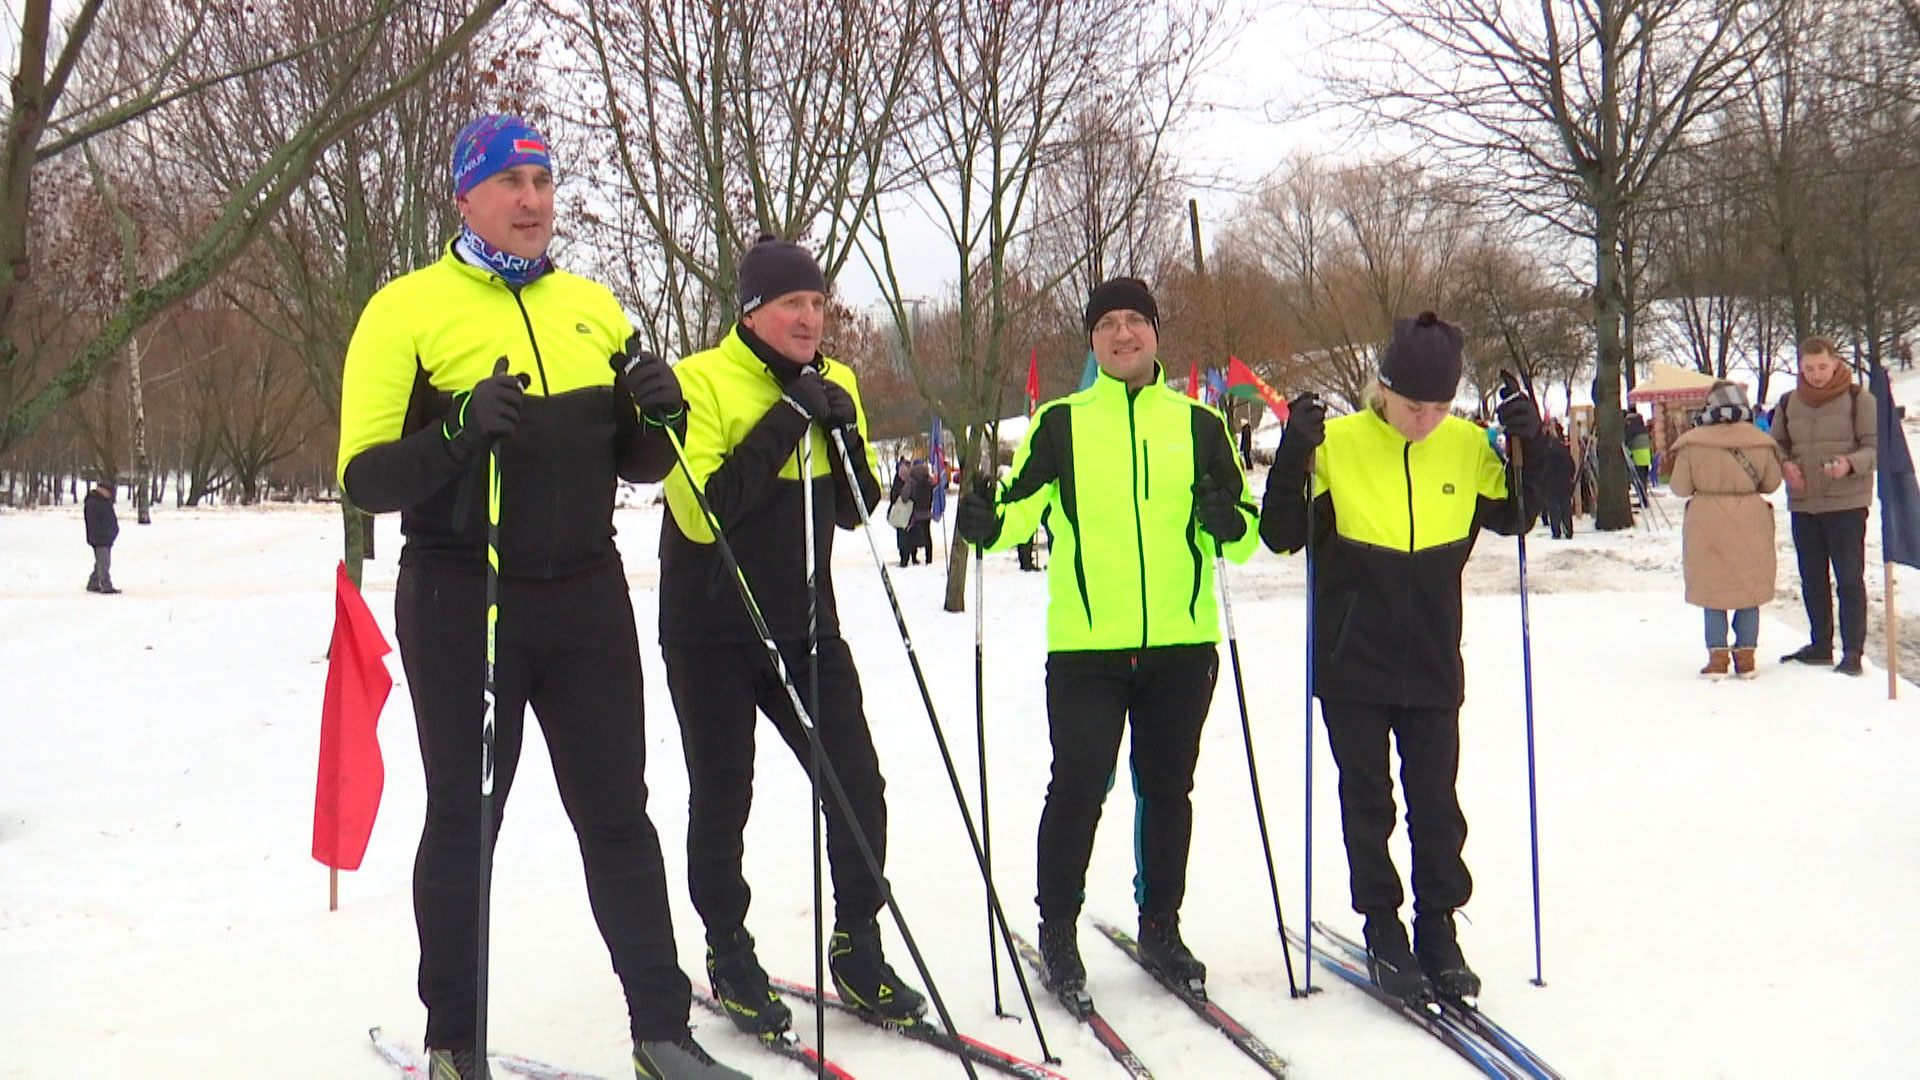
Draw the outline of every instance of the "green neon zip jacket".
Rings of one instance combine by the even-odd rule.
[[[1220,636],[1213,564],[1216,553],[1244,563],[1256,547],[1257,509],[1248,501],[1245,480],[1220,413],[1167,387],[1158,366],[1154,382],[1137,391],[1102,373],[1090,388],[1046,404],[1036,415],[1000,496],[1002,527],[991,549],[1011,548],[1032,536],[1045,512],[1053,540],[1049,577],[1048,640],[1050,651],[1111,650],[1219,642]],[[1207,474],[1238,496],[1248,528],[1239,539],[1221,546],[1199,526],[1193,512],[1195,480]]]

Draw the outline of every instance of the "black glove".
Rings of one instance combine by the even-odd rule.
[[[858,414],[851,394],[843,387],[809,371],[785,384],[784,393],[795,408],[810,420],[827,428],[853,428],[857,426]]]
[[[659,357],[641,348],[640,337],[636,334],[628,339],[622,351],[611,354],[609,361],[615,372],[615,383],[629,395],[640,412],[657,423],[671,423],[685,411],[686,403],[671,367]]]
[[[1514,392],[1504,397],[1496,407],[1496,416],[1510,440],[1532,442],[1538,438],[1542,429],[1540,414],[1532,398],[1523,392]]]
[[[1241,538],[1246,530],[1246,521],[1240,510],[1238,499],[1212,476],[1206,475],[1193,485],[1194,515],[1203,529],[1222,543],[1229,543]]]
[[[467,447],[474,447],[510,435],[517,427],[524,399],[524,390],[530,381],[525,374],[507,374],[508,360],[504,355],[497,359],[493,374],[475,385],[471,390],[456,392],[443,428],[446,437]]]
[[[965,493],[959,501],[956,509],[955,524],[956,533],[963,541],[983,548],[992,544],[999,535],[1002,523],[992,498],[984,482],[976,488]]]
[[[1310,392],[1299,395],[1290,402],[1288,418],[1285,424],[1281,441],[1275,455],[1275,466],[1296,470],[1304,468],[1313,451],[1325,440],[1326,407],[1318,396]]]

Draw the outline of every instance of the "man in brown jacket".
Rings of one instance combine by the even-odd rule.
[[[1851,370],[1832,339],[1814,335],[1801,344],[1798,385],[1777,405],[1771,432],[1780,447],[1804,600],[1810,628],[1810,644],[1781,658],[1785,662],[1832,664],[1833,592],[1838,591],[1842,655],[1834,671],[1860,676],[1866,628],[1864,541],[1876,465],[1876,407],[1870,392],[1854,383]]]

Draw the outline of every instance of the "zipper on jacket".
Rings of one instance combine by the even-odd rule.
[[[1415,507],[1414,492],[1411,471],[1411,448],[1413,444],[1409,441],[1403,449],[1403,473],[1406,485],[1408,518],[1408,543],[1409,565],[1404,576],[1403,609],[1410,622],[1414,604],[1413,569],[1412,563],[1416,531],[1414,512]],[[1409,665],[1403,661],[1400,666],[1401,680],[1401,701],[1404,705],[1411,702]],[[1409,642],[1407,648],[1411,651]]]
[[[1150,499],[1151,478],[1150,480],[1150,466],[1151,460],[1147,441],[1143,439],[1140,444],[1140,452],[1143,465],[1142,500]]]
[[[1140,510],[1140,498],[1132,498],[1136,537],[1136,563],[1139,577],[1142,627],[1141,648],[1148,647],[1149,633],[1148,594],[1143,531]],[[1142,478],[1141,454],[1135,448],[1145,446],[1138,438],[1135,412],[1136,392],[1128,391],[1128,410],[1130,455],[1134,482],[1139,483]]]
[[[542,395],[550,396],[550,390],[539,345],[531,321],[530,315],[525,306],[519,289],[508,286],[522,315],[534,356],[541,383]]]
[[[1411,554],[1414,550],[1415,532],[1414,509],[1414,494],[1411,473],[1410,455],[1412,443],[1407,443],[1403,450],[1403,472],[1406,484],[1409,535],[1407,551]]]

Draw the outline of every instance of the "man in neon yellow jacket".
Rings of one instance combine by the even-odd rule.
[[[1191,793],[1201,734],[1217,679],[1219,630],[1213,579],[1213,561],[1220,553],[1243,563],[1257,546],[1256,514],[1221,414],[1167,387],[1157,356],[1158,310],[1144,281],[1119,277],[1093,289],[1083,319],[1100,373],[1090,388],[1047,404],[1038,412],[997,500],[977,491],[963,498],[956,523],[962,539],[994,551],[1014,547],[1031,537],[1045,512],[1054,538],[1049,573],[1047,696],[1054,760],[1038,841],[1038,902],[1049,986],[1057,995],[1085,996],[1085,976],[1075,933],[1097,821],[1114,772],[1121,735],[1131,721],[1138,868],[1136,887],[1142,957],[1177,982],[1201,989],[1206,973],[1178,932],[1192,823]]]
[[[491,114],[469,124],[455,141],[451,178],[463,225],[438,261],[385,285],[365,306],[344,360],[338,464],[342,488],[363,510],[400,513],[404,536],[394,614],[425,774],[426,813],[412,878],[431,1080],[474,1080],[487,1072],[476,1056],[481,737],[487,637],[496,637],[495,827],[514,783],[528,705],[539,719],[559,794],[579,839],[590,904],[626,996],[636,1076],[657,1080],[739,1080],[745,1075],[715,1063],[688,1032],[690,985],[678,964],[659,841],[646,809],[643,697],[634,616],[612,523],[616,480],[658,481],[675,461],[663,426],[684,424],[684,400],[671,370],[656,358],[622,353],[632,326],[607,288],[555,266],[545,252],[553,231],[553,178],[545,140],[518,118]],[[485,587],[489,452],[499,463],[498,622],[490,622]]]

